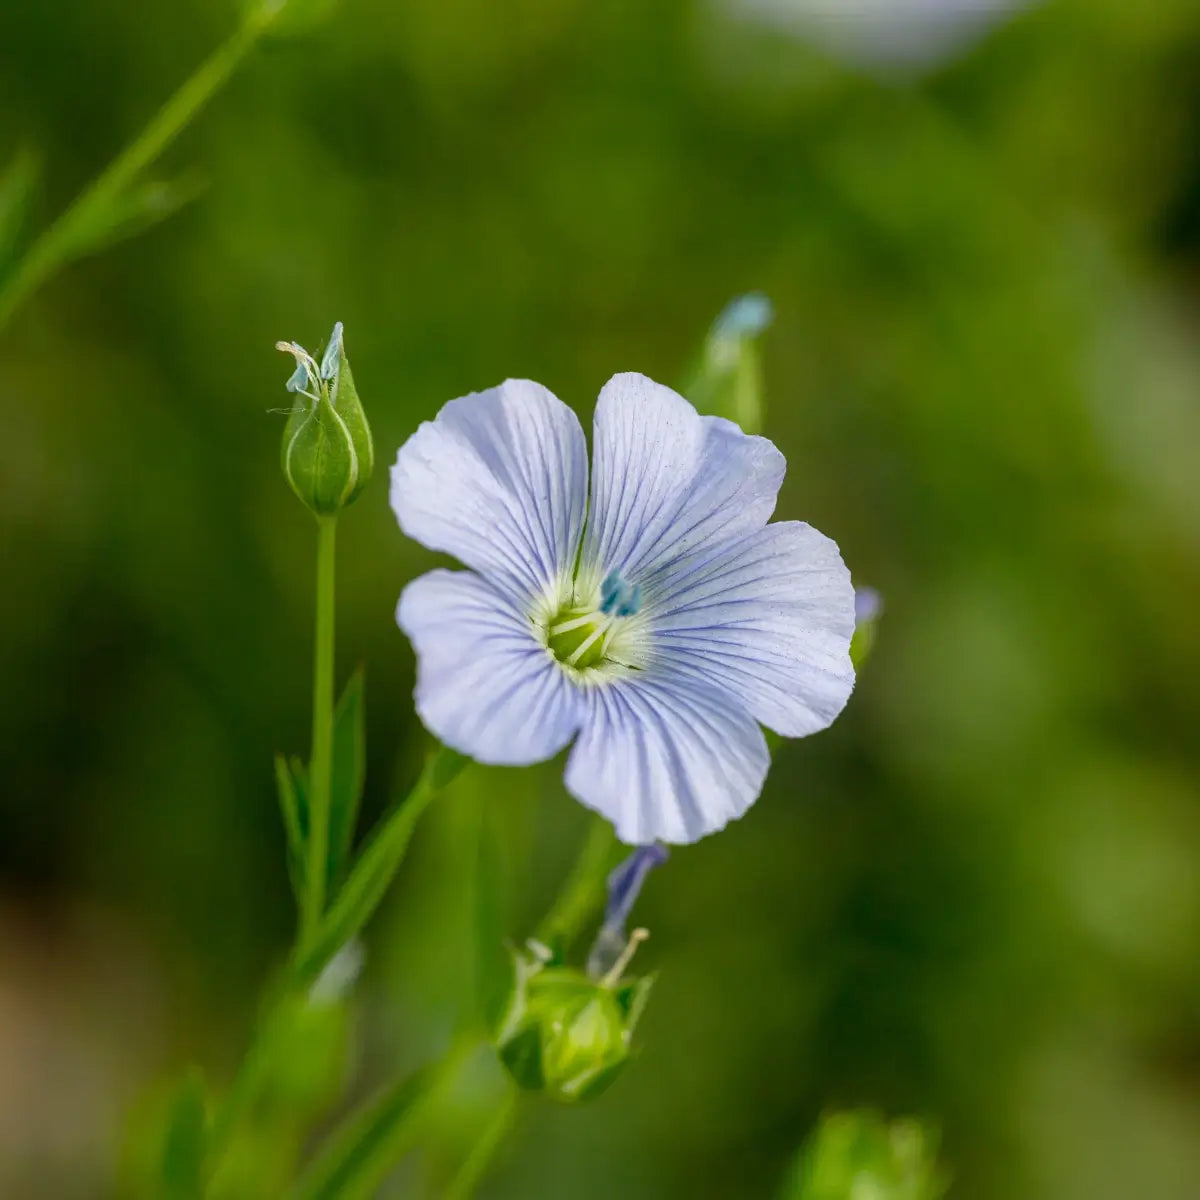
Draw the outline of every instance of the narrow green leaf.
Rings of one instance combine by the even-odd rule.
[[[334,716],[327,880],[329,894],[333,893],[350,853],[365,781],[366,753],[364,715],[364,674],[361,666],[351,677],[337,704]]]
[[[37,158],[30,149],[21,149],[0,179],[0,277],[13,258],[24,233],[40,171]]]
[[[277,754],[275,760],[275,774],[280,807],[287,839],[287,860],[290,879],[297,902],[301,904],[305,891],[306,870],[305,831],[301,803],[292,769],[283,754]]]
[[[453,757],[459,770],[466,760],[445,748],[440,747],[429,759],[421,776],[407,798],[383,817],[311,938],[300,948],[291,966],[296,982],[302,985],[313,980],[341,946],[361,930],[384,896],[406,852],[417,822],[436,794],[458,772],[449,770],[447,756]]]
[[[291,1200],[364,1200],[375,1195],[393,1169],[415,1143],[439,1085],[449,1073],[448,1064],[457,1065],[457,1059],[452,1057],[441,1063],[425,1067],[414,1074],[386,1087],[362,1110],[354,1115],[332,1137],[329,1144],[305,1173],[291,1194]]]
[[[294,784],[297,802],[300,828],[303,840],[307,843],[309,824],[309,806],[308,802],[309,788],[308,766],[297,756],[293,755],[289,759],[289,764]]]
[[[207,1137],[207,1118],[203,1080],[199,1070],[192,1069],[181,1083],[171,1103],[163,1146],[159,1193],[163,1200],[198,1200],[202,1196]]]

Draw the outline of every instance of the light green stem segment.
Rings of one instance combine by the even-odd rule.
[[[619,844],[609,822],[598,818],[593,820],[586,840],[569,877],[537,929],[536,938],[550,945],[566,948],[577,938],[589,920],[605,904],[607,875],[615,865]]]
[[[302,918],[302,932],[305,942],[315,933],[324,911],[328,860],[334,707],[333,684],[335,636],[335,584],[336,516],[318,517],[318,534],[312,723],[312,753],[309,772],[308,853],[305,900]]]
[[[95,226],[98,214],[117,201],[143,171],[157,159],[224,83],[273,21],[280,8],[264,6],[253,8],[237,31],[209,57],[160,109],[147,126],[34,242],[15,267],[0,290],[0,330],[4,327],[18,307],[63,264],[77,255],[89,229]]]

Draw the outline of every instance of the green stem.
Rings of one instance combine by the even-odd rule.
[[[515,1088],[510,1086],[500,1104],[484,1128],[467,1158],[445,1192],[442,1200],[469,1200],[486,1174],[499,1148],[510,1131],[516,1119],[518,1097]]]
[[[336,516],[318,517],[318,546],[317,555],[312,727],[312,753],[309,772],[308,855],[305,902],[302,918],[303,935],[306,940],[315,933],[324,911],[327,874],[332,767],[334,643]]]
[[[619,844],[608,822],[595,818],[571,874],[537,930],[536,938],[564,952],[577,937],[591,916],[604,905],[607,876],[615,864],[615,851]]]
[[[278,9],[264,6],[252,11],[233,35],[211,55],[159,110],[147,126],[34,242],[13,269],[0,290],[0,330],[5,326],[15,311],[56,269],[77,254],[81,231],[86,231],[98,212],[118,198],[133,181],[162,154],[212,96],[219,90],[271,23]]]

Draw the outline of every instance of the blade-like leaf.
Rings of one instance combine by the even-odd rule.
[[[207,1118],[203,1080],[198,1070],[192,1070],[180,1085],[172,1101],[163,1145],[159,1194],[166,1200],[198,1200],[202,1196],[207,1134]]]
[[[348,859],[354,835],[365,779],[366,757],[364,715],[364,675],[361,666],[350,678],[335,709],[333,735],[327,884],[329,893],[334,894],[336,884]]]
[[[302,802],[293,771],[286,758],[281,754],[277,754],[275,760],[275,775],[280,806],[287,839],[287,863],[294,894],[298,903],[302,903],[304,898],[307,865],[306,854],[305,814],[302,810]]]
[[[437,792],[451,781],[468,759],[445,747],[440,747],[429,759],[421,776],[407,798],[382,819],[311,938],[302,946],[292,964],[294,980],[301,985],[312,981],[337,951],[360,930],[378,906],[402,861],[418,820]]]

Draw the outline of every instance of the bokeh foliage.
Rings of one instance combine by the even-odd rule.
[[[277,473],[286,370],[270,347],[281,336],[315,346],[341,318],[382,461],[446,399],[515,374],[539,379],[586,414],[601,383],[618,369],[678,380],[725,301],[754,288],[772,297],[776,320],[762,347],[767,429],[791,464],[780,508],[836,536],[856,577],[883,590],[888,610],[852,706],[828,735],[780,748],[763,801],[728,832],[675,855],[650,883],[638,918],[655,931],[645,960],[661,969],[636,1060],[606,1098],[584,1111],[530,1111],[485,1196],[771,1196],[821,1110],[853,1104],[937,1115],[954,1197],[1186,1200],[1200,1187],[1200,754],[1200,624],[1200,379],[1194,289],[1200,235],[1200,14],[1189,1],[1061,0],[1031,7],[925,76],[869,75],[701,0],[347,1],[309,36],[265,42],[164,161],[164,178],[198,178],[204,190],[168,222],[61,273],[1,334],[0,554],[5,576],[0,673],[0,1194],[65,1197],[108,1194],[125,1114],[155,1081],[199,1057],[224,1081],[246,1038],[256,990],[288,941],[291,907],[270,755],[306,741],[312,529]],[[370,937],[363,1003],[343,1027],[367,1087],[428,1059],[469,1015],[482,947],[529,932],[570,861],[584,821],[551,769],[465,773],[419,829],[408,871]],[[21,194],[14,243],[62,209],[238,18],[230,3],[0,5],[0,195]],[[433,560],[397,533],[380,477],[348,514],[340,534],[340,662],[368,662],[367,816],[415,778],[426,740],[411,716],[412,655],[390,617],[401,584]],[[485,1063],[442,1138],[399,1182],[435,1189],[496,1084]],[[338,1091],[314,1061],[304,1095]],[[279,1131],[264,1136],[282,1160],[300,1151]]]

